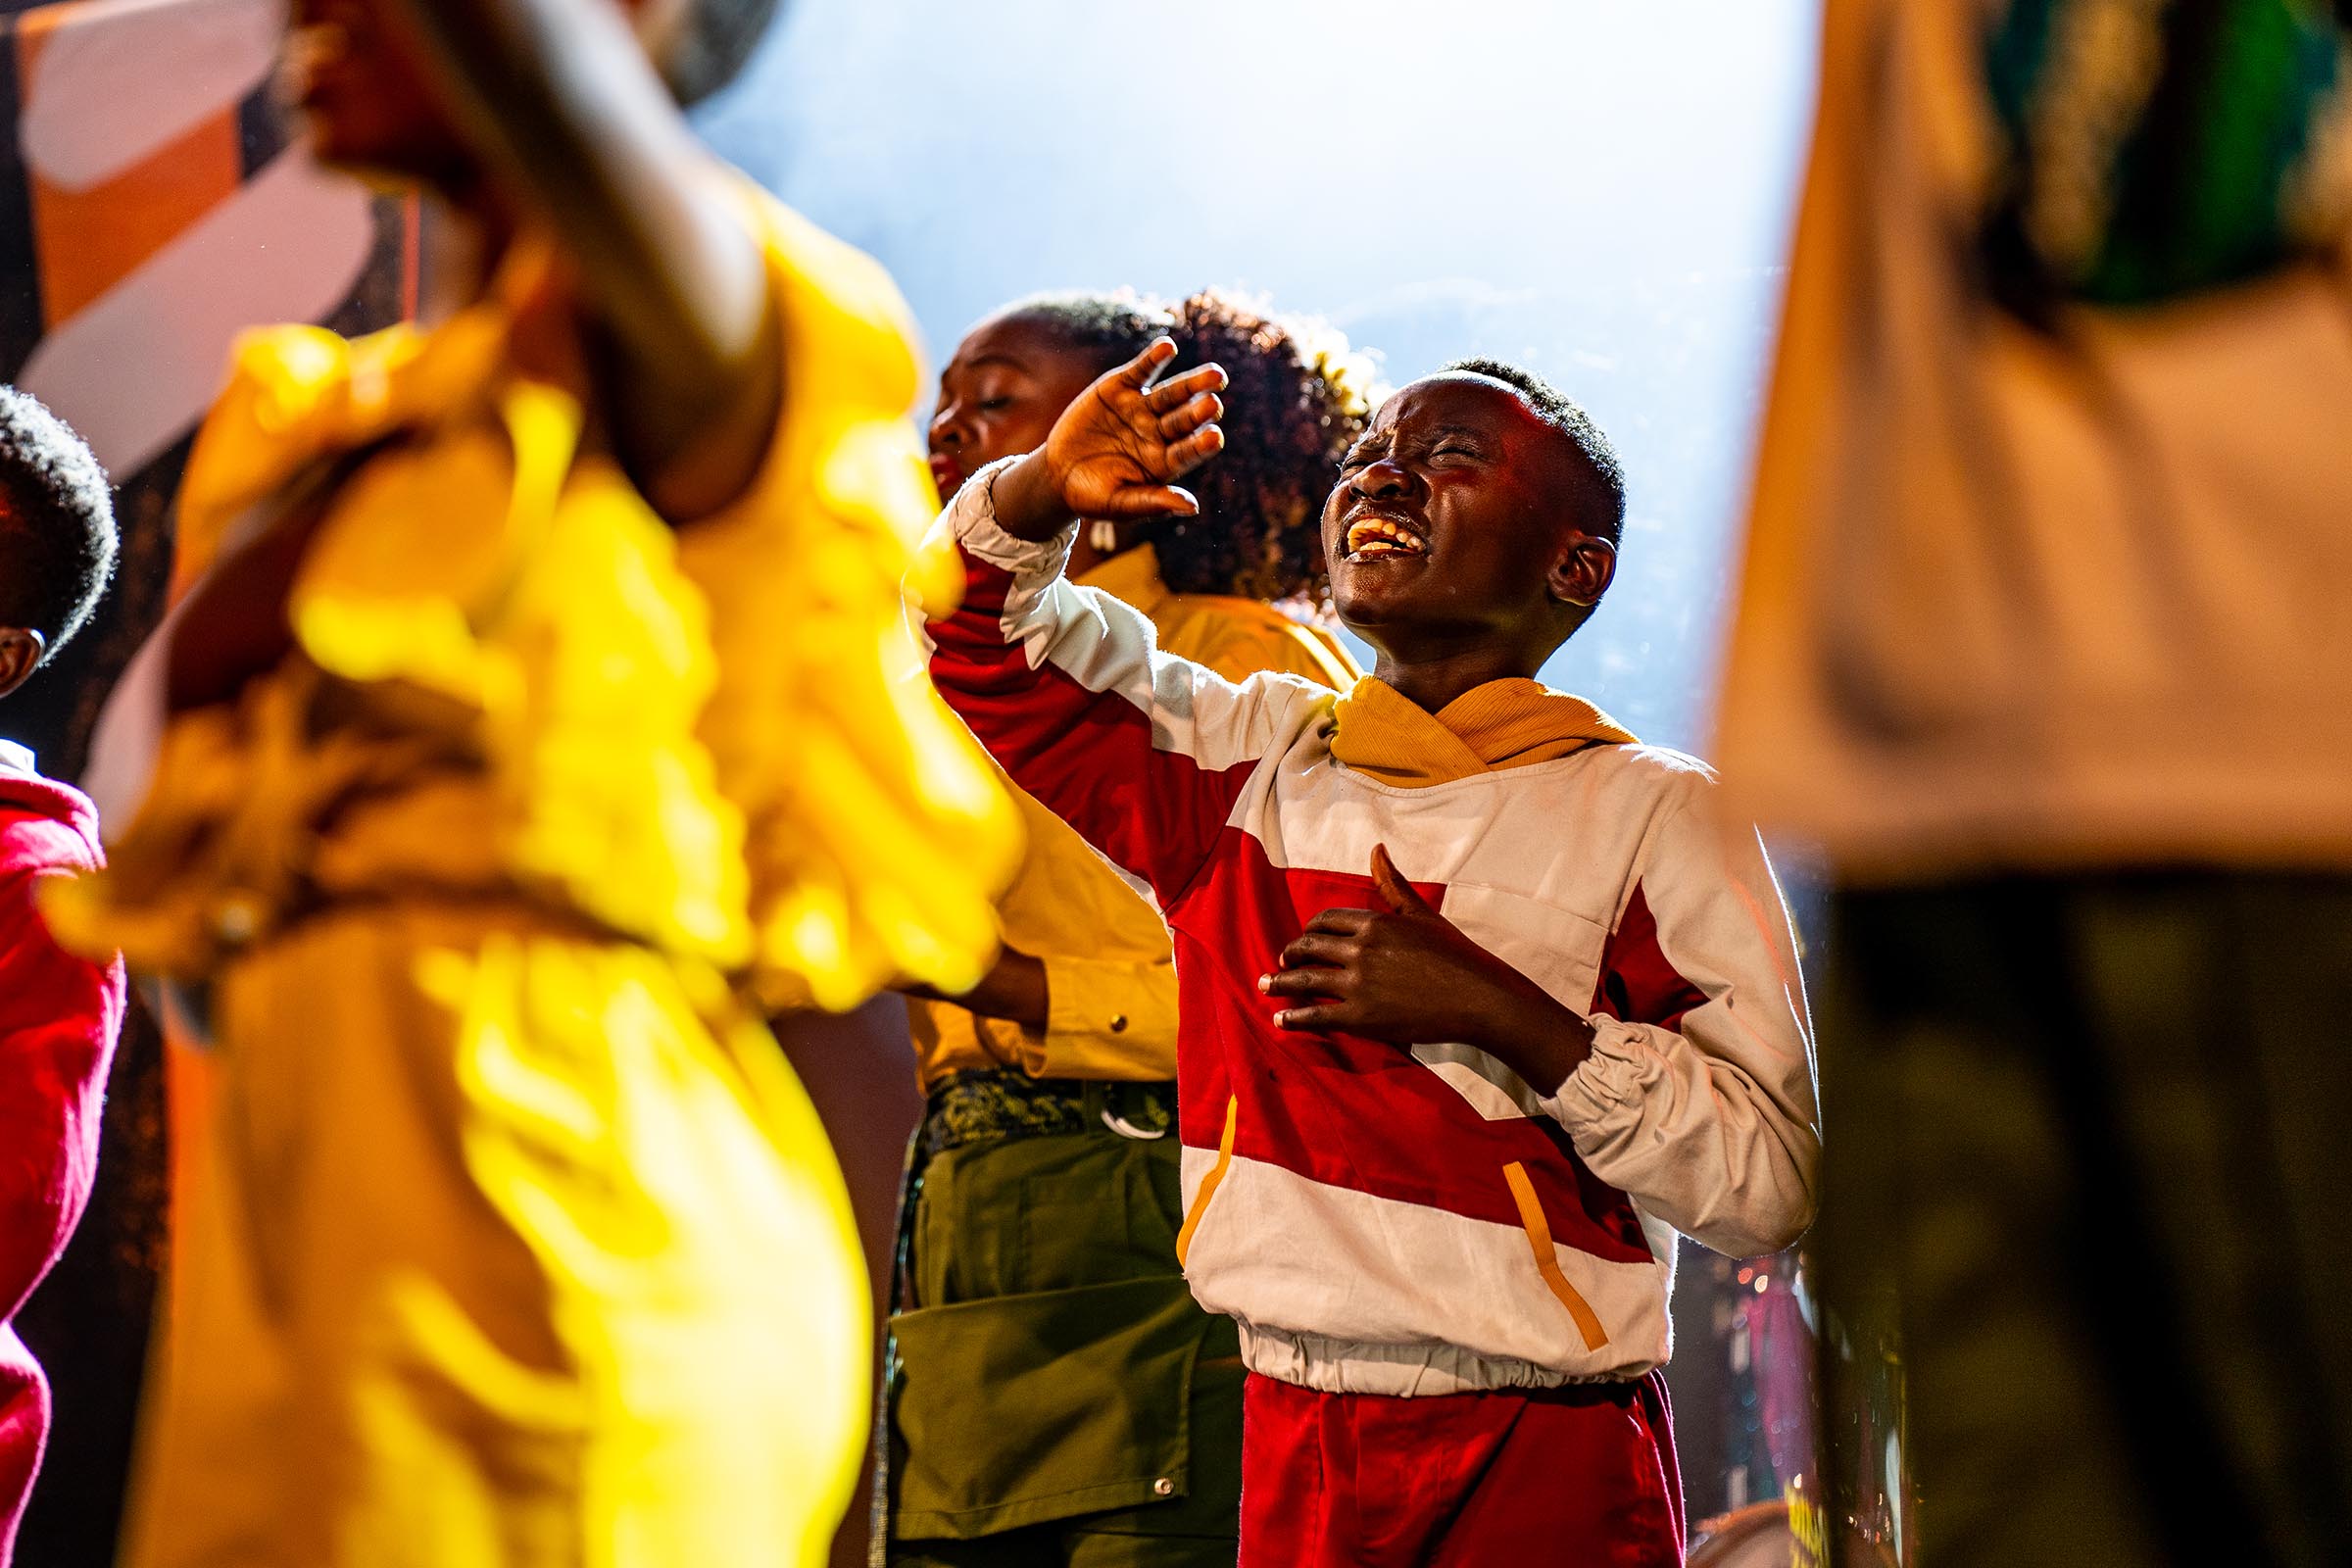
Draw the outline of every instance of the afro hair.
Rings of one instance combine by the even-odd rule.
[[[1586,531],[1619,544],[1627,508],[1624,469],[1613,445],[1583,407],[1529,369],[1498,360],[1472,357],[1446,365],[1444,370],[1476,373],[1510,385],[1544,422],[1559,432],[1575,447],[1592,478],[1592,501],[1597,514]]]
[[[1176,341],[1178,368],[1217,362],[1227,372],[1224,450],[1184,480],[1202,504],[1199,514],[1157,521],[1149,528],[1167,586],[1181,594],[1237,596],[1267,602],[1297,601],[1319,612],[1328,594],[1319,534],[1323,503],[1338,479],[1339,460],[1362,428],[1372,398],[1372,368],[1336,330],[1307,318],[1275,315],[1266,304],[1211,287],[1171,308],[1132,291],[1041,293],[1007,307],[1004,315],[1042,321],[1067,346],[1088,357],[1097,375],[1126,363],[1162,335]]]
[[[52,656],[84,626],[105,589],[114,569],[118,540],[109,479],[84,441],[30,394],[0,385],[0,624],[39,632]]]
[[[1198,515],[1161,519],[1152,531],[1167,585],[1178,593],[1230,595],[1269,602],[1299,600],[1318,608],[1329,597],[1320,529],[1324,504],[1339,478],[1340,460],[1363,428],[1373,398],[1372,366],[1337,330],[1312,318],[1275,314],[1267,303],[1211,288],[1193,295],[1174,309],[1179,367],[1215,362],[1227,371],[1224,449],[1184,481],[1201,503]]]

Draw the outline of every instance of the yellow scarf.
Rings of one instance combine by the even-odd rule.
[[[1341,762],[1381,782],[1399,787],[1426,787],[1483,773],[1555,760],[1594,744],[1636,744],[1636,738],[1589,702],[1525,678],[1500,679],[1475,687],[1433,715],[1379,679],[1365,675],[1336,706],[1331,751]]]

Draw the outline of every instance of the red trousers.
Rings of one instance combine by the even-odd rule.
[[[1245,1395],[1240,1568],[1672,1568],[1683,1561],[1684,1527],[1680,1480],[1662,1373],[1636,1382],[1407,1398],[1369,1395],[1327,1395],[1251,1374]]]

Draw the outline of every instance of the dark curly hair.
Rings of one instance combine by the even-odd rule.
[[[112,575],[117,553],[117,533],[109,479],[84,441],[30,394],[0,385],[0,624],[38,631],[51,656],[84,626]]]
[[[1345,337],[1317,320],[1274,314],[1267,304],[1210,288],[1194,295],[1173,309],[1179,368],[1215,361],[1227,370],[1225,450],[1183,481],[1202,503],[1199,515],[1162,519],[1150,529],[1168,587],[1179,593],[1231,595],[1269,602],[1300,598],[1320,607],[1328,593],[1319,527],[1323,507],[1338,478],[1340,459],[1360,432],[1369,414],[1372,378],[1368,360],[1350,353]]]
[[[1585,532],[1619,544],[1627,507],[1626,484],[1622,464],[1610,440],[1584,408],[1535,372],[1507,362],[1483,357],[1450,362],[1443,370],[1480,374],[1511,386],[1544,422],[1560,433],[1575,448],[1589,474]]]
[[[1227,370],[1225,451],[1182,481],[1200,499],[1202,511],[1195,516],[1165,519],[1148,527],[1167,585],[1177,593],[1238,596],[1269,602],[1300,598],[1319,609],[1328,594],[1320,543],[1321,509],[1338,476],[1338,461],[1363,427],[1371,395],[1371,368],[1337,331],[1306,318],[1277,316],[1259,302],[1211,287],[1171,308],[1132,291],[1044,293],[1014,303],[1004,313],[1044,322],[1066,345],[1090,356],[1098,375],[1128,361],[1160,335],[1171,336],[1179,347],[1178,368],[1214,361]]]

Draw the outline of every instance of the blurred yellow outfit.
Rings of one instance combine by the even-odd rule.
[[[818,1563],[854,1488],[868,1429],[869,1300],[845,1190],[819,1123],[760,1018],[780,1000],[852,1004],[898,972],[966,986],[994,951],[989,897],[1009,869],[1017,832],[983,761],[923,682],[900,592],[934,504],[906,419],[916,383],[896,293],[875,266],[758,197],[746,217],[767,242],[787,391],[764,469],[735,506],[673,533],[595,442],[586,373],[538,368],[578,348],[555,266],[520,243],[486,300],[429,333],[401,328],[354,342],[303,327],[253,335],[190,463],[180,538],[198,570],[242,518],[323,510],[288,601],[298,650],[227,704],[173,718],[147,804],[103,877],[52,902],[53,919],[85,946],[122,945],[136,966],[208,982],[222,1064],[206,1180],[187,1207],[172,1321],[149,1403],[129,1564],[177,1565],[747,1565]]]
[[[1176,990],[1169,937],[1157,911],[1059,818],[1025,794],[1015,793],[1029,847],[1015,878],[998,904],[1005,945],[1040,958],[1048,977],[1049,1020],[1043,1033],[942,1002],[910,1005],[920,1079],[926,1090],[949,1071],[1012,1067],[1040,1077],[1163,1082],[1176,1076]],[[1154,549],[1147,542],[1103,561],[1074,581],[1120,598],[1153,620],[1160,650],[1199,662],[1236,682],[1261,670],[1298,674],[1344,692],[1352,687],[1360,671],[1336,638],[1258,601],[1219,595],[1176,595],[1163,582]]]

